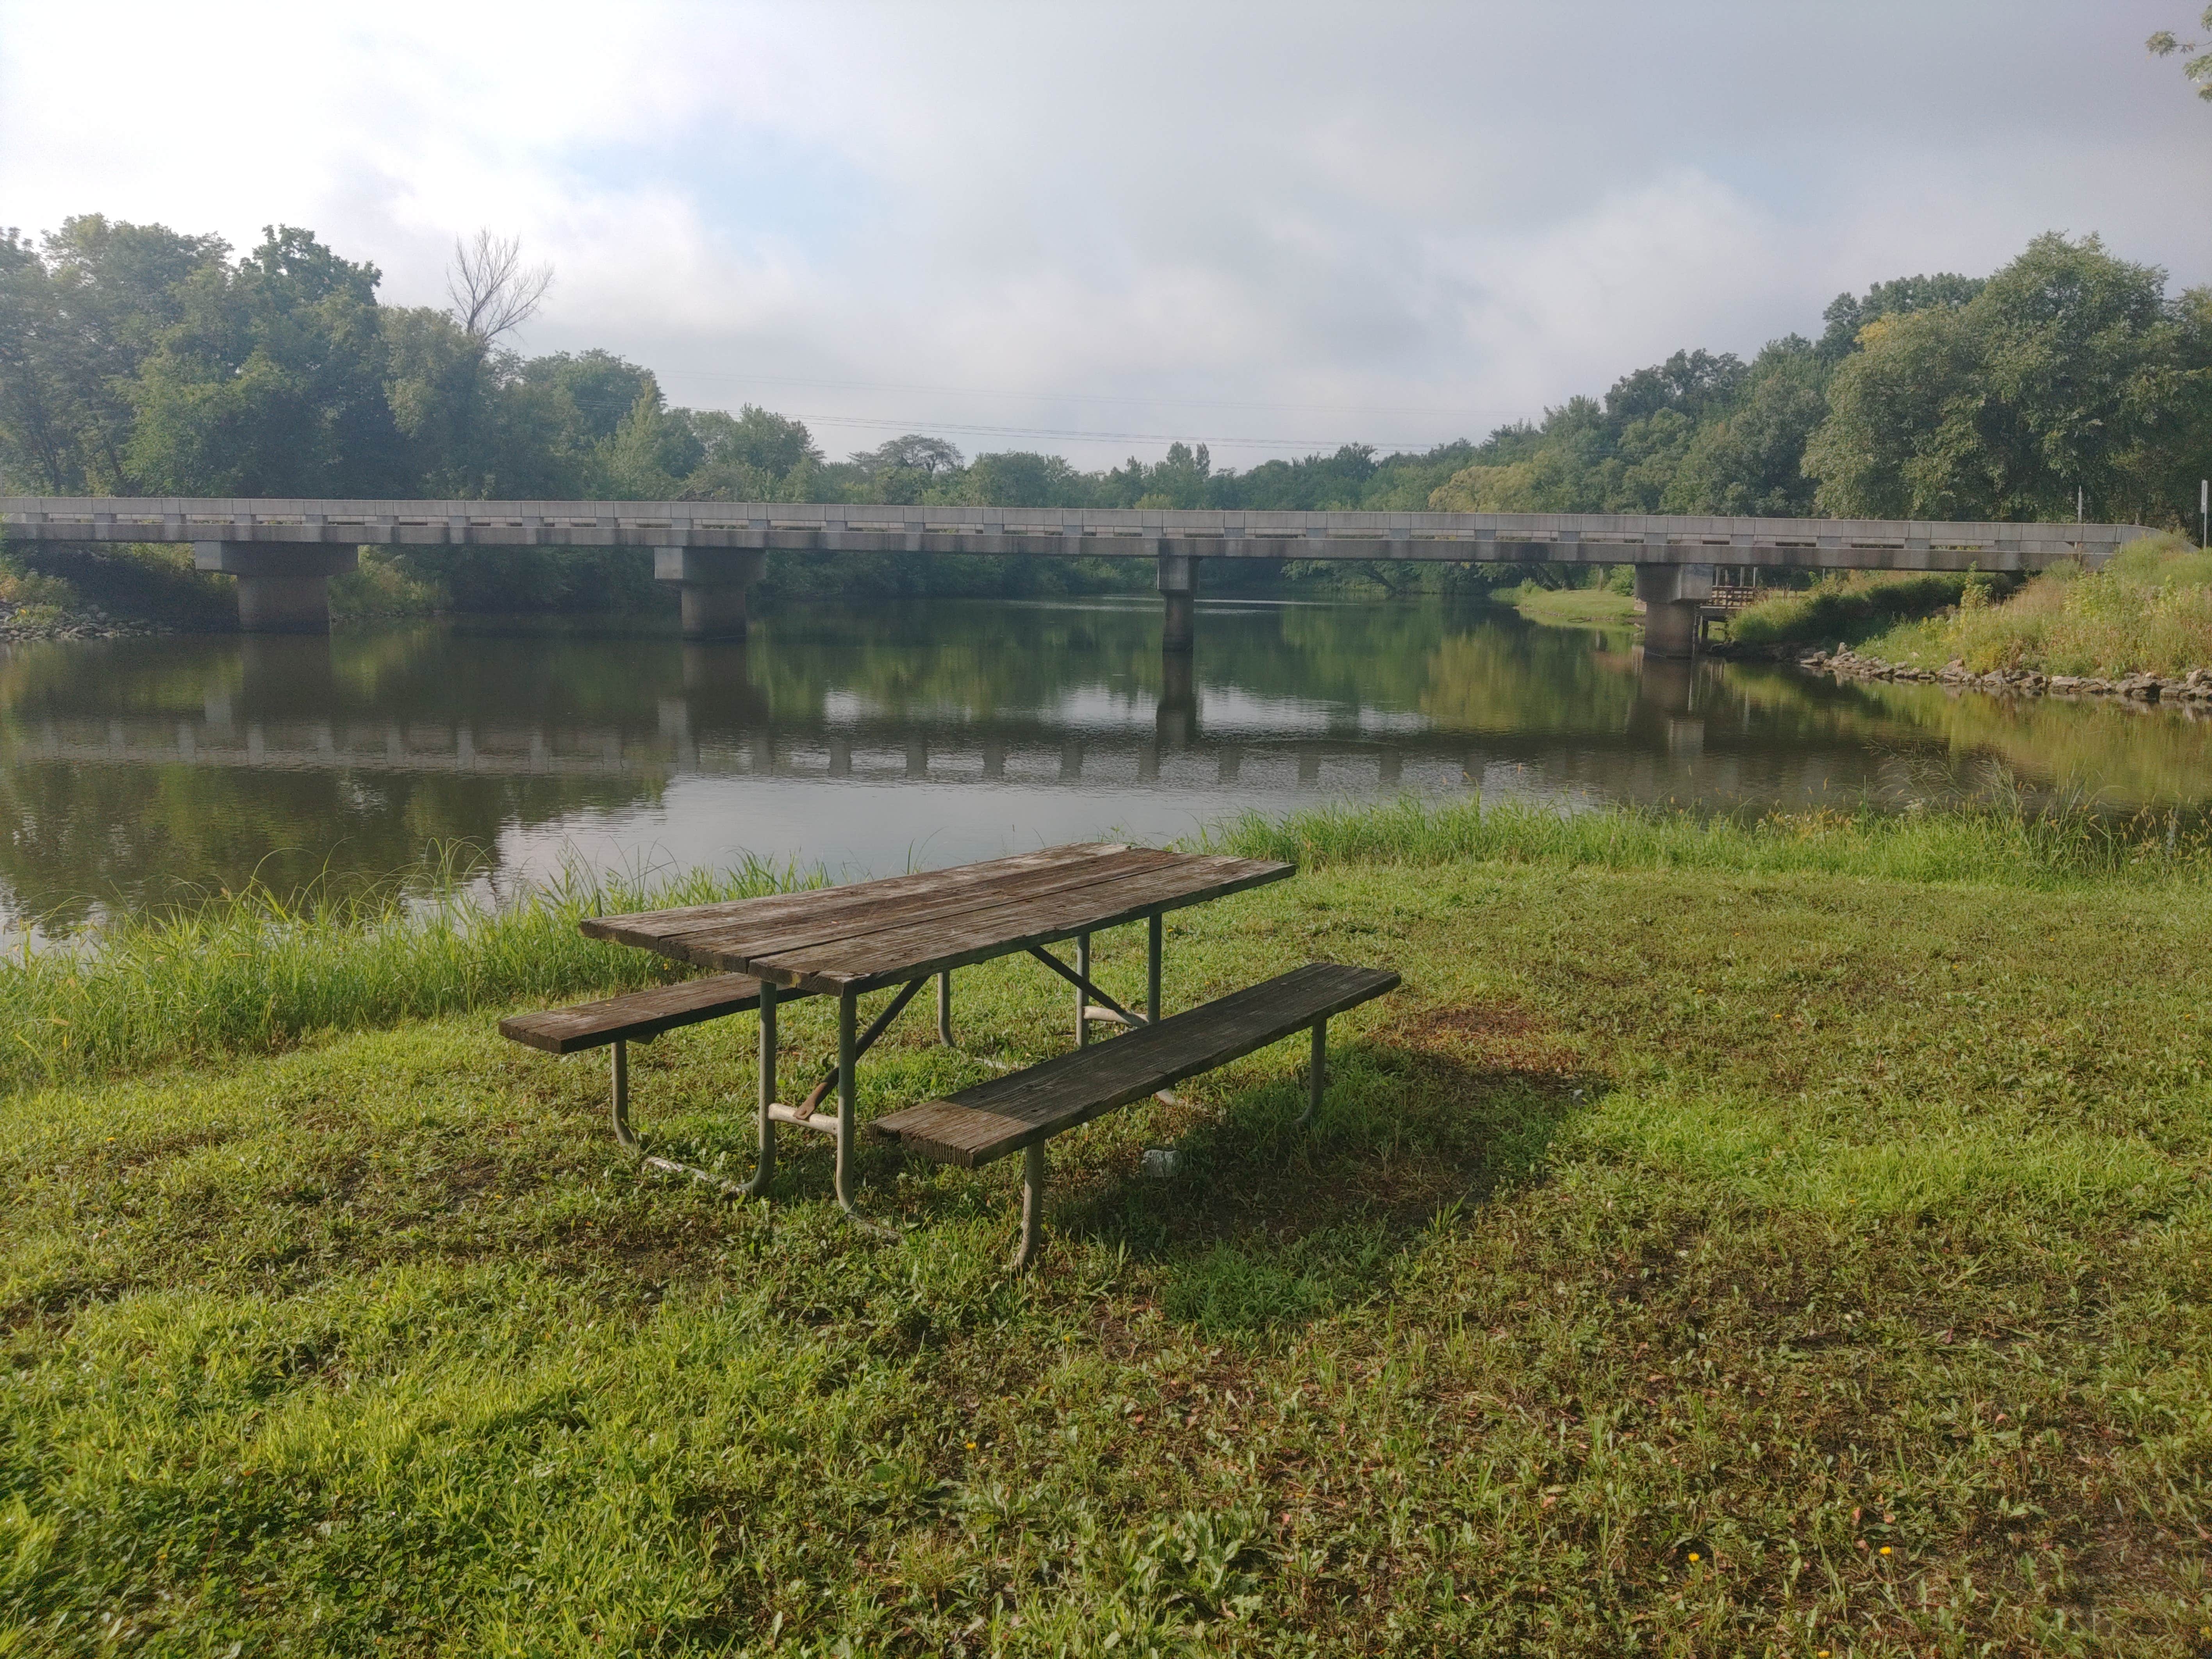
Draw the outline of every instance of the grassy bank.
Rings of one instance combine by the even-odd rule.
[[[2124,549],[2100,572],[2062,567],[2033,578],[2017,595],[2000,603],[1979,603],[1972,594],[1954,615],[1895,626],[1868,637],[1863,650],[1887,660],[1936,668],[1957,659],[1977,673],[2017,666],[2050,673],[2116,678],[2136,672],[2174,676],[2212,665],[2212,556],[2177,538],[2161,536]]]
[[[1725,824],[1399,812],[1234,826],[1225,842],[1306,858],[1301,878],[1170,921],[1168,998],[1177,1007],[1314,956],[1399,966],[1406,988],[1345,1022],[1317,1133],[1297,1133],[1298,1044],[1281,1045],[1055,1145],[1049,1254],[1032,1280],[1004,1274],[1015,1177],[863,1160],[866,1204],[908,1233],[886,1246],[836,1218],[819,1147],[793,1148],[769,1209],[636,1176],[604,1130],[604,1065],[526,1054],[491,1033],[492,1005],[451,1014],[390,994],[382,1014],[307,1026],[270,1054],[195,1041],[163,1066],[19,1088],[0,1103],[0,1653],[910,1652],[2175,1654],[2212,1623],[2203,1538],[2212,1524],[2212,1081],[2199,968],[2212,948],[2212,884],[2197,858],[2129,854],[2026,823]],[[863,1115],[1065,1047],[1066,990],[1032,964],[963,973],[956,1053],[909,1015],[863,1071]],[[653,1139],[688,1160],[743,1159],[750,1023],[726,1020],[639,1050],[634,1088]],[[823,1006],[787,1011],[790,1076],[807,1075],[834,1041]],[[510,960],[467,994],[535,1004],[557,994]],[[1107,985],[1141,981],[1141,933],[1100,937]],[[1140,1179],[1143,1145],[1181,1146],[1181,1178]],[[558,995],[629,964],[575,959]]]
[[[1933,617],[1958,606],[1969,592],[1985,599],[1994,585],[1990,578],[1960,573],[1928,572],[1904,574],[1854,570],[1822,575],[1806,589],[1778,589],[1730,618],[1729,637],[1733,643],[1756,647],[1790,646],[1831,647],[1838,643],[1857,646],[1899,627]]]
[[[575,924],[588,915],[753,896],[821,880],[815,875],[753,863],[738,869],[659,880],[574,878],[488,906],[456,879],[285,896],[258,890],[225,902],[123,919],[70,950],[22,953],[0,964],[0,1087],[118,1073],[164,1063],[282,1049],[311,1036],[530,1000],[559,1000],[596,988],[633,988],[675,975],[675,969],[643,953],[583,939]]]
[[[1499,590],[1496,597],[1511,605],[1530,620],[1554,627],[1626,627],[1636,621],[1635,602],[1630,594],[1608,588],[1549,588],[1529,583],[1513,588]]]
[[[1210,848],[1245,856],[1289,860],[1303,866],[1384,863],[1420,865],[1480,861],[1758,875],[1822,875],[1896,881],[2045,886],[2113,881],[2162,883],[2178,874],[2203,875],[2212,868],[2205,832],[2149,816],[2131,819],[2075,810],[2040,815],[2002,807],[1901,814],[1819,811],[1738,818],[1675,811],[1607,811],[1568,815],[1523,805],[1486,806],[1480,801],[1433,805],[1410,799],[1376,807],[1322,807],[1275,818],[1254,811],[1216,827],[1206,839]]]

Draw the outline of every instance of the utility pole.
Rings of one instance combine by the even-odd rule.
[[[2077,485],[2077,525],[2084,522],[2085,512],[2085,497],[2083,487]]]
[[[2212,544],[2212,534],[2208,534],[2208,531],[2212,531],[2212,480],[2200,480],[2200,549]]]

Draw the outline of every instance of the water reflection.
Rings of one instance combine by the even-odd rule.
[[[1112,829],[1170,836],[1240,807],[1412,791],[1732,807],[1905,803],[1987,790],[1997,776],[2098,793],[2117,805],[2201,804],[2212,778],[2212,725],[2172,712],[1996,699],[1924,686],[1831,686],[1778,669],[1642,661],[1626,635],[1534,628],[1508,612],[1416,605],[1224,605],[1206,610],[1196,653],[1161,653],[1156,605],[1099,601],[1036,605],[917,604],[766,617],[749,646],[411,628],[337,635],[40,644],[0,653],[0,776],[14,830],[0,851],[9,911],[70,921],[95,901],[147,902],[260,878],[277,886],[407,868],[438,842],[479,846],[507,872],[542,875],[570,854],[597,862],[726,861],[743,849],[865,870],[950,860]]]

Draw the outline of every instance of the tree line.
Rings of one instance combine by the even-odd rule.
[[[2045,234],[1994,276],[1917,275],[1837,298],[1815,338],[1792,333],[1752,357],[1690,349],[1486,437],[1385,455],[1365,445],[1238,470],[1214,467],[1205,445],[1174,444],[1160,459],[1087,472],[1052,454],[1006,451],[967,458],[944,439],[911,434],[832,461],[801,422],[749,404],[734,413],[672,406],[650,369],[601,349],[526,356],[509,343],[550,275],[521,269],[513,245],[485,237],[459,251],[451,307],[383,305],[376,266],[344,258],[304,229],[278,227],[237,257],[221,240],[87,215],[40,239],[0,231],[0,484],[9,493],[364,497],[720,499],[1044,506],[1428,508],[1997,519],[2070,518],[2079,500],[2093,517],[2186,524],[2212,449],[2212,290],[2168,295],[2164,271],[2116,258],[2097,238]]]

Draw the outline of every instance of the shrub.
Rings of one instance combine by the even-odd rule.
[[[1970,590],[1990,591],[2002,579],[1978,573],[1926,572],[1903,574],[1857,571],[1825,575],[1807,589],[1778,592],[1735,616],[1729,632],[1734,641],[1750,645],[1856,643],[1908,619],[1931,616],[1962,603]]]

